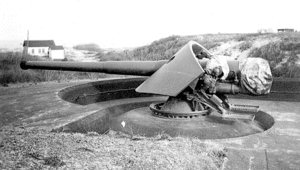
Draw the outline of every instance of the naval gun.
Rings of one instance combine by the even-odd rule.
[[[259,106],[242,105],[230,104],[226,94],[235,94],[264,95],[270,92],[272,81],[272,77],[268,63],[262,59],[263,62],[254,65],[250,62],[245,64],[247,69],[243,74],[239,61],[235,60],[224,60],[224,58],[213,55],[201,45],[194,41],[190,41],[168,60],[150,61],[116,61],[94,62],[40,61],[22,61],[20,65],[22,69],[38,69],[53,70],[94,72],[112,74],[150,76],[145,81],[136,88],[136,92],[141,93],[146,93],[169,96],[165,102],[151,104],[150,109],[154,115],[161,117],[174,118],[193,118],[197,117],[208,116],[215,110],[224,119],[233,119],[254,120],[255,117],[253,112],[258,112]],[[258,72],[255,68],[262,65],[267,65]]]

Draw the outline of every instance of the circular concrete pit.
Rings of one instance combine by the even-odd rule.
[[[158,117],[148,108],[151,103],[163,102],[167,100],[167,96],[159,96],[148,94],[135,93],[135,88],[143,82],[146,78],[131,78],[129,79],[122,79],[101,81],[78,85],[66,88],[62,90],[58,93],[59,97],[66,101],[79,105],[85,106],[95,103],[103,103],[104,106],[96,112],[69,124],[68,124],[53,131],[76,132],[85,133],[93,131],[102,134],[107,133],[111,130],[118,131],[131,135],[138,135],[150,137],[160,134],[167,134],[171,136],[185,136],[194,137],[202,139],[219,139],[239,137],[259,133],[267,130],[273,126],[275,120],[269,114],[262,111],[255,113],[255,121],[231,120],[225,120],[221,118],[219,113],[213,112],[208,116],[204,116],[192,118],[172,118]]]

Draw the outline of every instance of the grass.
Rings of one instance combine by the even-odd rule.
[[[97,73],[75,72],[67,71],[61,72],[63,71],[35,70],[22,70],[20,67],[20,63],[22,60],[22,53],[18,52],[4,52],[0,53],[0,85],[4,86],[8,86],[8,84],[13,83],[36,83],[48,81],[65,81],[77,79],[94,79],[103,78],[107,76],[105,74]],[[35,56],[26,56],[23,60],[29,61],[47,60],[46,58],[42,58]]]
[[[133,140],[122,136],[114,135],[100,135],[96,133],[81,134],[57,133],[53,133],[42,130],[11,127],[5,127],[0,132],[0,150],[1,154],[0,161],[0,169],[92,169],[198,169],[218,170],[222,168],[226,155],[226,149],[215,143],[192,138],[162,138],[162,136],[151,138],[142,138]]]
[[[249,57],[259,57],[268,60],[270,65],[271,71],[274,77],[300,78],[300,65],[296,62],[300,60],[300,41],[299,43],[300,38],[298,39],[293,38],[289,39],[285,37],[283,41],[275,42],[271,42],[259,48],[255,48],[250,52]]]
[[[133,50],[126,53],[126,58],[129,58],[131,60],[163,60],[171,58],[178,50],[188,42],[192,40],[197,42],[204,46],[205,48],[209,50],[218,46],[219,46],[223,43],[230,41],[243,41],[243,44],[241,48],[242,51],[249,49],[252,45],[252,40],[259,38],[267,38],[276,37],[278,34],[265,34],[253,33],[251,34],[207,34],[201,35],[179,36],[175,35],[168,37],[155,41],[149,45],[137,48]],[[280,36],[290,37],[292,36],[281,35]]]
[[[93,43],[88,43],[90,44],[81,44],[73,46],[74,49],[80,50],[84,50],[92,52],[102,52],[102,50],[97,44]]]

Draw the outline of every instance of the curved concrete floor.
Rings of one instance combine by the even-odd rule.
[[[300,105],[299,96],[289,98],[286,93],[282,94],[278,91],[270,96],[272,97],[257,97],[237,96],[230,99],[230,103],[242,104],[259,105],[261,110],[266,112],[273,116],[275,120],[274,126],[270,129],[262,133],[238,138],[211,140],[212,142],[221,143],[228,149],[228,157],[224,169],[278,169],[300,169]],[[62,100],[57,95],[60,90],[66,87],[89,82],[87,81],[81,81],[77,82],[55,83],[47,83],[39,85],[35,85],[24,87],[0,87],[0,127],[11,124],[22,125],[28,127],[32,127],[46,129],[50,131],[80,119],[96,112],[100,109],[109,106],[109,102],[104,102],[87,105],[77,105]],[[294,92],[299,94],[299,91]]]

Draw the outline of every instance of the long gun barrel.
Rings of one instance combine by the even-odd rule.
[[[22,69],[35,69],[50,70],[73,71],[90,72],[94,72],[112,74],[132,75],[149,76],[155,72],[169,60],[160,60],[158,61],[116,61],[94,62],[75,62],[67,61],[63,62],[61,61],[22,61],[20,65]],[[199,63],[204,69],[207,61],[200,60]]]
[[[154,73],[165,64],[169,60],[161,60],[157,61],[116,61],[94,62],[74,62],[68,61],[70,62],[64,61],[66,62],[58,61],[22,61],[20,65],[22,69],[33,69],[52,70],[71,71],[90,72],[94,72],[112,74],[132,75],[145,76],[150,76]],[[217,92],[228,94],[244,93],[239,87],[233,84],[217,83]],[[207,60],[198,60],[199,63],[204,69],[206,65]],[[232,66],[231,62],[228,62],[229,66]]]
[[[95,62],[72,62],[50,61],[22,61],[20,65],[22,69],[33,69],[54,70],[71,71],[94,72],[113,74],[132,75],[149,76],[151,75],[155,72],[163,65],[168,61],[166,60],[162,60],[158,61],[117,61]]]

